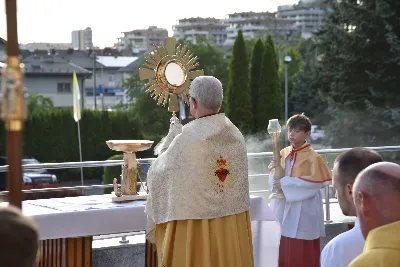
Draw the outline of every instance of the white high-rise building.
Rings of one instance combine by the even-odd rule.
[[[321,29],[321,28],[326,22],[327,17],[330,10],[326,6],[322,0],[301,0],[297,5],[289,6],[291,5],[278,6],[277,17],[281,19],[295,21],[294,27],[297,31],[301,32],[302,37],[308,38],[314,33]]]
[[[229,26],[226,30],[227,36],[224,45],[229,46],[233,44],[237,36],[239,30],[242,30],[244,38],[265,38],[267,34],[273,35],[282,32],[294,29],[293,28],[294,21],[290,20],[284,20],[276,17],[276,13],[266,12],[240,12],[238,13],[228,14],[226,19],[223,20],[224,23]]]
[[[219,19],[211,18],[202,18],[199,17],[195,18],[190,18],[180,19],[177,24],[173,26],[174,36],[177,40],[184,39],[190,42],[195,44],[199,35],[207,40],[209,44],[214,45],[221,45],[225,42],[227,34],[225,30],[228,26]]]
[[[122,37],[118,38],[118,42],[114,44],[114,47],[119,50],[125,50],[130,49],[138,53],[146,51],[150,49],[155,45],[159,45],[159,44],[164,42],[165,38],[169,37],[167,29],[161,28],[156,27],[158,26],[151,26],[147,29],[138,29],[126,32],[124,32]]]
[[[82,30],[78,30],[72,31],[72,48],[78,50],[84,50],[91,49],[93,48],[92,35],[92,31],[90,27],[85,28],[87,29]]]

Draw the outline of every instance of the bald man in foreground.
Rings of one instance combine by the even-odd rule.
[[[354,186],[355,205],[358,218],[359,218],[361,230],[366,240],[363,253],[352,262],[349,267],[396,267],[400,266],[400,165],[387,162],[380,162],[372,165],[368,167],[357,176]]]

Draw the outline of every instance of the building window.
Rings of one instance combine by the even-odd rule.
[[[58,83],[57,86],[57,92],[60,93],[71,93],[71,83]]]

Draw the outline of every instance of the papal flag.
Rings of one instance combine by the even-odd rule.
[[[75,71],[73,74],[73,109],[74,119],[77,123],[81,118],[81,97],[80,93],[78,80]]]

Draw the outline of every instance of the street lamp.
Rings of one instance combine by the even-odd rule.
[[[93,92],[94,106],[94,110],[98,109],[97,108],[96,91],[97,87],[96,78],[96,61],[97,57],[95,49],[93,48],[92,52],[93,58],[93,73],[92,71],[93,79]]]
[[[285,97],[284,95],[285,100],[284,107],[285,110],[284,115],[284,120],[286,125],[288,118],[288,65],[291,61],[292,59],[288,54],[288,41],[289,33],[286,34],[285,42],[285,46],[286,54],[284,58],[285,68]],[[285,136],[285,146],[287,143],[287,133]]]

